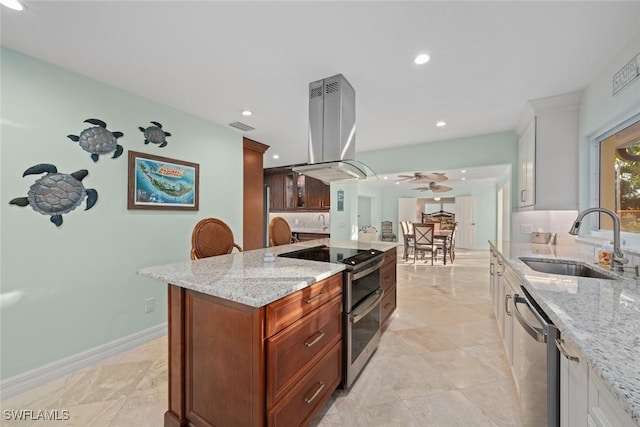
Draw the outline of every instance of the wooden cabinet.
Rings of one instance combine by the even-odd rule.
[[[270,147],[248,138],[243,138],[243,241],[242,245],[245,250],[255,249],[265,247],[263,228],[263,215],[264,211],[263,200],[263,154]]]
[[[303,425],[308,422],[341,382],[342,346],[342,272],[263,307],[254,308],[173,285],[169,287],[169,408],[165,415],[165,427],[192,426],[284,426]]]
[[[517,207],[540,210],[578,210],[579,144],[579,108],[581,93],[577,92],[529,101],[531,118],[524,120],[525,125],[519,139],[518,150],[518,193]]]
[[[327,238],[331,237],[329,233],[310,233],[296,232],[298,233],[294,233],[294,237],[296,237],[300,242],[304,242],[306,241],[320,239]]]
[[[293,172],[290,168],[273,168],[264,170],[264,180],[270,187],[270,193],[271,197],[269,209],[274,212],[281,211],[307,211],[311,210],[316,211],[329,211],[330,207],[330,186],[319,180]]]
[[[380,271],[381,279],[381,286],[384,292],[383,298],[381,301],[381,322],[384,328],[389,325],[387,321],[395,310],[397,305],[397,278],[396,274],[397,264],[397,250],[394,248],[384,253],[384,261]]]
[[[269,207],[269,211],[280,211],[284,210],[285,206],[285,173],[274,173],[272,174],[265,174],[264,176],[265,184],[269,186],[270,190]]]
[[[308,208],[313,209],[323,209],[328,210],[330,207],[330,186],[325,184],[321,181],[307,176],[305,181],[306,189],[306,203]]]

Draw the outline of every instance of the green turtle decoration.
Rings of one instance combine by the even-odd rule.
[[[139,127],[139,131],[143,132],[145,139],[144,143],[147,144],[151,143],[155,144],[159,144],[160,149],[164,147],[168,144],[166,137],[171,136],[171,133],[165,132],[162,128],[162,124],[158,123],[160,122],[150,121],[153,125],[146,128]]]
[[[56,166],[52,164],[39,164],[29,168],[23,173],[23,177],[28,175],[46,173],[46,175],[36,180],[29,190],[27,197],[19,197],[13,199],[8,203],[23,207],[29,205],[37,212],[44,215],[50,215],[50,219],[58,228],[63,222],[62,215],[76,209],[86,199],[86,210],[92,208],[97,201],[98,195],[96,189],[85,189],[82,180],[88,175],[88,171],[83,169],[71,174],[58,173]]]
[[[117,143],[117,139],[123,136],[123,132],[112,132],[108,130],[105,122],[98,119],[88,119],[83,121],[96,126],[84,129],[79,135],[68,135],[67,137],[73,141],[78,142],[82,149],[90,153],[94,162],[98,161],[100,155],[114,152],[113,159],[118,158],[123,152],[123,147]]]

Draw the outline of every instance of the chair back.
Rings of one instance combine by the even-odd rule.
[[[292,236],[291,229],[288,223],[284,218],[280,217],[275,217],[270,221],[269,228],[269,240],[270,246],[277,246],[292,243]]]
[[[433,246],[434,240],[434,228],[433,224],[414,223],[413,226],[415,243],[416,247],[423,246]]]
[[[192,241],[191,258],[192,260],[231,253],[234,247],[242,252],[242,248],[234,242],[234,237],[232,232],[228,225],[222,220],[215,218],[207,218],[198,222],[195,226],[192,232]]]

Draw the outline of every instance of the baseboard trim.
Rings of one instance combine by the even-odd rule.
[[[166,335],[168,330],[168,323],[164,322],[149,328],[112,341],[40,367],[8,378],[0,382],[0,400],[5,400],[64,376],[97,363],[117,354],[131,349]]]

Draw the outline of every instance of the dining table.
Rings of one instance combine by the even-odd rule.
[[[452,235],[452,230],[434,230],[433,239],[434,237],[434,242],[437,241],[441,242],[441,244],[443,251],[443,264],[446,265],[447,261],[448,245],[450,244],[450,240]],[[414,240],[415,236],[413,233],[408,233],[405,240],[405,255],[404,257],[406,262],[408,255],[408,249],[409,243],[407,242]]]

